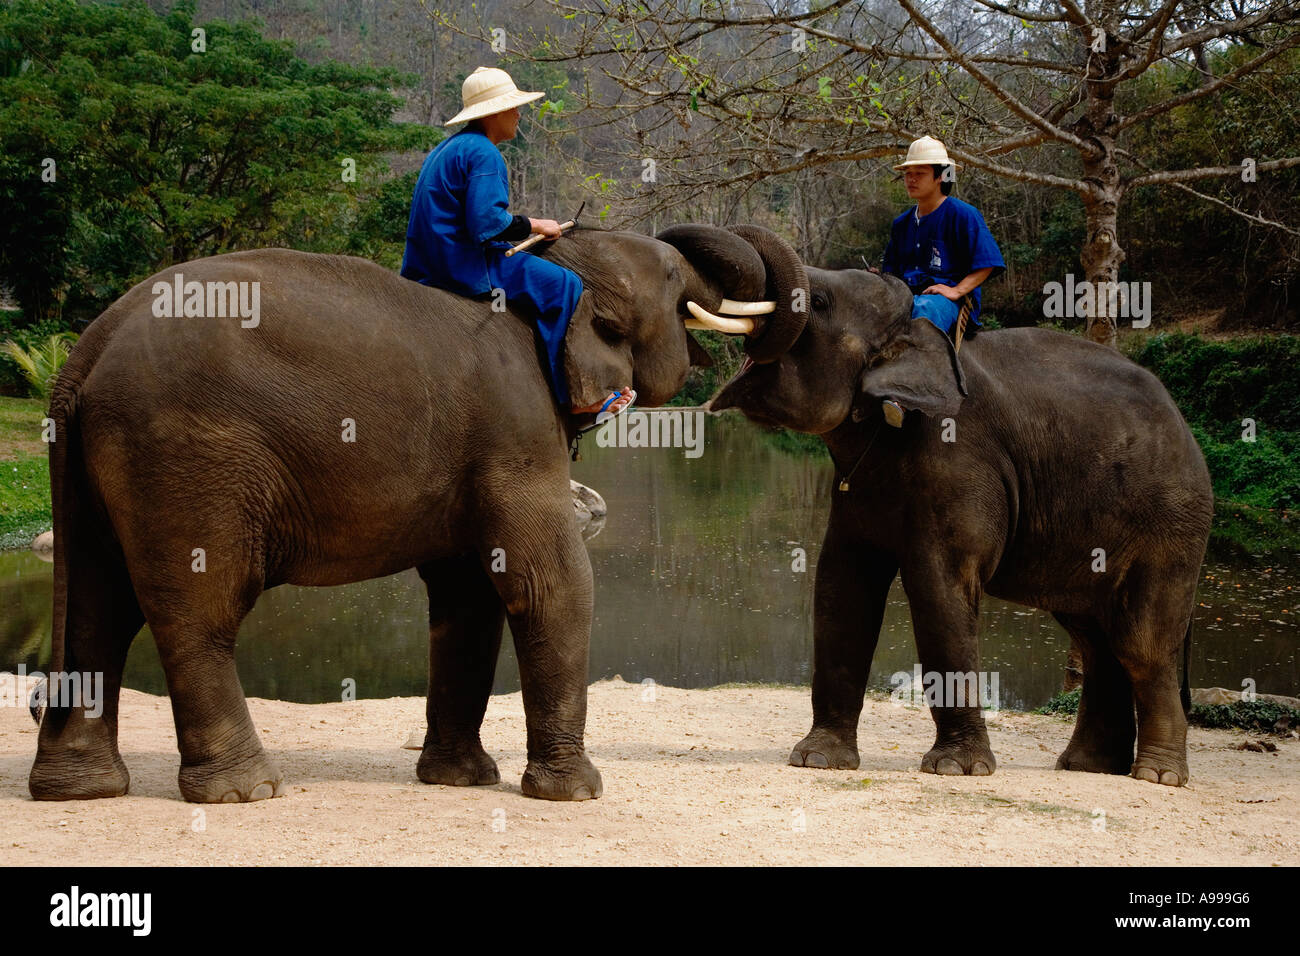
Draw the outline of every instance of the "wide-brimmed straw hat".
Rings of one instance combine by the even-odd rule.
[[[443,124],[446,126],[499,113],[543,97],[545,92],[520,91],[508,73],[498,68],[479,67],[465,79],[462,88],[463,110]]]
[[[938,165],[951,166],[958,168],[959,164],[950,159],[942,142],[930,136],[924,136],[911,143],[904,161],[892,168],[899,170],[909,166],[922,165]]]

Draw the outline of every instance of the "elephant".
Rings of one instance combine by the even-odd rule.
[[[1204,456],[1174,402],[1156,377],[1113,349],[1061,332],[1030,327],[979,331],[960,347],[927,320],[911,321],[912,294],[899,279],[867,270],[807,268],[809,313],[802,333],[783,354],[763,361],[749,360],[709,403],[713,413],[737,408],[753,422],[821,436],[836,468],[829,519],[815,575],[811,730],[789,756],[794,766],[857,769],[857,728],[889,589],[901,573],[922,669],[965,683],[979,672],[978,611],[984,593],[1050,612],[1083,651],[1083,683],[1076,725],[1056,769],[1117,773],[1172,786],[1186,784],[1187,673],[1195,592],[1210,530],[1214,498]],[[979,703],[952,697],[931,708],[937,737],[920,770],[943,774],[986,775],[996,767]],[[881,412],[886,399],[906,409],[901,426],[891,428]],[[1181,694],[1177,677],[1180,644],[1184,660]]]
[[[426,783],[461,786],[498,784],[498,769],[479,735],[507,617],[516,646],[527,726],[527,762],[520,788],[529,797],[572,801],[600,797],[603,782],[583,746],[593,577],[568,486],[569,448],[594,416],[573,417],[552,398],[531,319],[489,295],[478,301],[417,284],[363,259],[263,248],[171,266],[134,287],[88,326],[58,377],[48,412],[55,425],[50,454],[55,546],[52,673],[101,675],[104,716],[92,720],[74,699],[51,700],[41,723],[28,789],[35,799],[80,799],[123,795],[130,779],[117,747],[118,699],[126,652],[144,622],[150,625],[165,673],[180,750],[179,788],[188,802],[245,802],[282,794],[284,777],[260,744],[239,682],[233,652],[239,624],[263,591],[281,584],[333,586],[417,568],[428,589],[430,643],[427,730],[416,773]],[[761,339],[780,351],[801,331],[805,318],[773,303],[755,306],[769,271],[800,270],[734,236],[725,263],[688,257],[670,242],[630,232],[581,228],[535,250],[580,274],[585,288],[566,334],[565,360],[574,408],[630,381],[645,405],[662,404],[681,388],[691,364],[708,358],[684,327],[693,307],[760,310]],[[736,282],[736,260],[744,261],[746,281]]]

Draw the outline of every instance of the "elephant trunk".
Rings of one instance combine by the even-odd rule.
[[[704,225],[693,224],[670,227],[656,237],[676,247],[692,265],[701,281],[687,288],[687,306],[693,318],[687,320],[688,328],[707,329],[746,336],[746,352],[754,362],[769,363],[785,352],[801,334],[808,316],[808,284],[805,270],[795,251],[779,236],[759,226],[743,225],[725,229]]]
[[[749,243],[763,261],[767,280],[763,298],[776,304],[770,315],[747,339],[745,349],[750,359],[759,364],[772,362],[787,351],[801,335],[808,319],[810,291],[806,270],[796,251],[776,233],[756,225],[731,226],[731,231]]]

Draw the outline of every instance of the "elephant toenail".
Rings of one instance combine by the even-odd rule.
[[[453,786],[464,787],[471,785],[471,780],[469,776],[460,776],[455,779]]]
[[[239,792],[235,790],[225,792],[221,799],[221,803],[231,803],[242,802],[242,798]]]
[[[991,775],[992,772],[986,763],[982,761],[977,761],[971,765],[970,775],[982,776]]]
[[[1159,783],[1159,778],[1153,769],[1146,767],[1137,767],[1132,771],[1132,775],[1137,779],[1154,783]]]
[[[951,758],[942,758],[936,765],[935,772],[942,775],[964,775],[963,769],[957,761]]]
[[[571,798],[574,800],[586,800],[593,799],[593,795],[591,789],[585,785],[581,785],[571,792]]]
[[[253,789],[250,795],[250,801],[269,799],[274,796],[274,786],[269,782],[262,782]]]
[[[811,752],[805,755],[804,765],[808,767],[828,769],[830,765],[828,760],[825,755],[817,752]]]
[[[1179,776],[1176,772],[1170,771],[1163,771],[1160,776],[1159,783],[1163,785],[1172,786],[1179,786],[1181,781]]]

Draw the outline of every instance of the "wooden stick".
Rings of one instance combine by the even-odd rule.
[[[954,351],[959,351],[967,324],[971,313],[973,304],[970,295],[968,294],[962,297],[958,318],[957,317]]]
[[[506,251],[504,256],[509,257],[516,253],[527,249],[546,238],[543,234],[537,233],[529,237]],[[562,233],[574,227],[577,222],[574,220],[570,220],[559,225]]]

